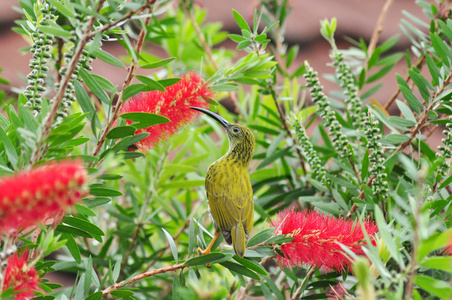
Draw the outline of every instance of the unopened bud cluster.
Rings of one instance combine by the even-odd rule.
[[[79,77],[79,72],[81,68],[91,71],[92,67],[89,65],[93,60],[87,50],[83,50],[81,55],[78,61],[72,74],[70,74],[70,78],[67,86],[64,92],[63,98],[57,114],[55,123],[57,124],[61,122],[63,118],[68,117],[68,109],[76,99],[75,94],[75,90],[74,81],[82,81]],[[69,40],[70,45],[66,51],[63,56],[65,65],[59,69],[60,78],[64,78],[67,74],[68,69],[67,67],[73,59],[74,51],[75,47],[79,41],[79,40],[74,30],[71,32],[72,36]],[[60,83],[57,83],[55,88],[60,89]],[[81,25],[81,20],[77,19],[79,22]]]
[[[331,107],[329,102],[323,92],[323,88],[320,84],[317,73],[306,62],[306,72],[304,76],[308,83],[307,85],[310,89],[310,93],[313,101],[318,107],[319,114],[323,121],[325,125],[329,128],[332,139],[333,144],[336,150],[339,154],[341,158],[346,159],[352,159],[353,154],[349,143],[346,136],[341,132],[342,126],[338,121],[335,115],[335,111]]]
[[[441,140],[444,145],[445,146],[438,146],[438,150],[442,152],[443,153],[437,153],[437,157],[440,159],[444,159],[442,164],[438,170],[438,177],[439,175],[438,181],[440,180],[449,174],[450,168],[450,161],[452,158],[452,130],[451,132],[452,124],[452,116],[448,118],[450,122],[445,125],[447,129],[443,131],[443,133],[446,137]]]
[[[35,30],[37,31],[31,33],[31,37],[33,41],[33,44],[30,51],[34,54],[29,64],[31,71],[27,76],[27,85],[24,94],[27,98],[27,102],[25,105],[31,109],[36,116],[41,111],[42,98],[42,94],[46,91],[45,82],[49,68],[47,64],[49,58],[50,60],[53,41],[53,35]],[[55,18],[53,11],[56,10],[48,5],[44,5],[40,10],[42,17],[39,24],[45,26],[48,20]]]
[[[295,131],[295,137],[298,141],[298,144],[302,151],[302,152],[310,166],[314,174],[314,178],[320,181],[323,185],[327,186],[329,184],[326,178],[326,171],[317,153],[314,149],[312,144],[308,137],[306,132],[301,123],[301,119],[297,117],[293,117],[291,121]]]
[[[382,145],[378,140],[382,138],[379,127],[379,123],[377,120],[373,121],[372,113],[369,111],[367,116],[364,119],[363,125],[365,129],[365,135],[368,141],[367,146],[366,146],[369,152],[369,174],[375,176],[375,177],[372,183],[372,188],[374,195],[378,197],[382,200],[388,198],[389,189],[388,187],[387,176],[384,165],[385,160],[384,155],[384,151]]]
[[[66,88],[64,92],[63,99],[59,108],[56,119],[56,123],[59,123],[64,118],[68,116],[68,109],[76,99],[75,94],[75,89],[74,82],[78,80],[82,81],[79,77],[79,72],[82,67],[90,72],[92,68],[89,64],[94,60],[90,56],[87,50],[83,50],[81,55],[78,61],[72,74],[70,74],[70,79]],[[71,61],[73,56],[74,46],[77,42],[74,31],[72,39],[70,39],[73,44],[67,51],[64,55],[65,66],[60,69],[60,74],[63,79],[67,74],[68,69],[67,66]],[[56,84],[57,90],[60,86],[60,82]]]
[[[355,84],[355,80],[350,68],[344,61],[343,54],[336,51],[331,57],[334,61],[333,63],[336,68],[336,73],[338,77],[340,86],[343,89],[346,96],[345,102],[351,118],[353,120],[353,124],[356,128],[362,125],[361,119],[362,119],[361,113],[362,109],[362,102],[358,94],[358,89]]]

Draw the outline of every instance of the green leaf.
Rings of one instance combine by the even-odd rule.
[[[82,203],[76,203],[75,208],[79,214],[80,214],[86,217],[91,216],[97,216],[97,214],[92,210]]]
[[[89,233],[83,230],[78,229],[71,226],[68,226],[60,224],[56,227],[55,231],[61,232],[64,233],[68,233],[74,236],[78,236],[90,238],[93,238],[93,236]]]
[[[75,11],[73,7],[71,5],[69,1],[66,1],[64,4],[57,0],[49,0],[50,3],[56,8],[58,12],[62,14],[68,18],[75,18]]]
[[[371,83],[381,78],[387,74],[392,69],[394,65],[387,65],[381,68],[376,72],[371,75],[367,78],[366,83]]]
[[[397,126],[404,127],[412,127],[416,125],[418,123],[415,121],[406,119],[396,116],[390,116],[388,119],[389,122]]]
[[[5,148],[6,154],[9,160],[9,161],[15,169],[17,167],[18,157],[17,153],[13,145],[6,134],[4,130],[0,126],[0,145],[3,144]]]
[[[220,264],[231,271],[241,274],[256,280],[260,280],[260,278],[257,274],[241,265],[232,262],[226,261],[225,262],[221,262]]]
[[[449,282],[442,281],[425,275],[417,274],[414,280],[414,283],[420,287],[422,289],[442,299],[450,299],[452,296],[452,288]]]
[[[165,91],[165,87],[158,82],[148,77],[140,75],[139,75],[134,76],[142,82],[142,83],[146,85],[148,91],[158,90],[159,91]]]
[[[235,84],[215,84],[217,85],[212,85],[211,88],[214,91],[220,92],[221,91],[233,91],[238,89],[238,86]]]
[[[236,49],[238,50],[241,50],[246,48],[250,46],[252,42],[249,40],[245,40],[241,42],[237,45]]]
[[[400,252],[396,245],[395,241],[391,234],[389,233],[385,219],[381,210],[378,206],[374,207],[375,218],[379,231],[379,235],[381,236],[387,247],[391,255],[391,257],[395,259],[395,261],[402,265],[402,261],[400,256]]]
[[[118,59],[114,56],[107,52],[100,49],[96,49],[92,54],[96,57],[107,63],[121,68],[125,68],[125,65]]]
[[[414,115],[409,107],[403,102],[399,100],[396,100],[396,104],[398,107],[400,111],[405,118],[405,119],[416,122],[416,117],[415,119]]]
[[[110,131],[107,135],[107,139],[114,139],[123,138],[127,136],[133,135],[136,131],[136,128],[132,126],[119,126],[110,130]]]
[[[65,216],[62,220],[63,223],[67,224],[85,231],[92,233],[92,234],[104,236],[105,235],[103,231],[97,226],[90,222],[83,219],[78,218],[74,217]]]
[[[184,265],[189,266],[193,266],[209,264],[217,263],[226,261],[232,258],[234,254],[228,254],[218,253],[214,252],[216,253],[211,253],[204,255],[199,256],[188,260],[184,263]]]
[[[79,73],[82,78],[86,84],[97,98],[104,103],[108,105],[111,105],[110,100],[107,94],[101,87],[91,74],[88,73],[85,69],[81,68],[79,71]]]
[[[75,261],[80,264],[81,262],[81,256],[79,247],[75,240],[71,234],[64,233],[63,235],[62,233],[62,238],[67,240],[66,245],[66,246],[71,254]]]
[[[169,58],[165,59],[152,63],[141,66],[140,67],[140,68],[145,69],[151,69],[161,67],[171,62],[176,58],[174,57]]]
[[[428,68],[432,79],[432,83],[434,86],[438,86],[439,84],[439,79],[443,78],[438,68],[433,60],[430,55],[425,55]]]
[[[289,147],[282,150],[276,152],[271,155],[264,160],[258,165],[257,170],[258,170],[264,167],[278,159],[285,156],[290,154],[291,152],[291,148]]]
[[[117,260],[115,263],[115,267],[114,265],[112,272],[112,276],[113,282],[116,282],[118,279],[120,274],[121,266],[121,260]]]
[[[91,195],[98,196],[108,196],[106,197],[115,196],[119,196],[123,195],[122,193],[114,189],[105,187],[90,187],[89,191]]]
[[[447,272],[452,273],[452,256],[434,256],[432,257],[428,257],[421,265],[424,267],[440,270],[446,271]]]
[[[258,273],[264,276],[269,276],[266,270],[259,264],[252,260],[249,260],[245,258],[237,257],[239,256],[234,256],[234,259],[239,263],[245,267]]]
[[[259,244],[264,242],[268,240],[274,236],[273,229],[266,229],[259,232],[250,239],[247,244],[247,247],[251,247]]]
[[[241,29],[246,30],[250,32],[251,32],[249,25],[247,23],[243,17],[235,10],[233,10],[233,15],[237,23]]]
[[[451,67],[451,63],[449,57],[450,51],[442,39],[437,33],[431,31],[430,36],[431,41],[433,48],[434,48],[436,53],[443,63],[449,68]]]
[[[143,92],[147,91],[147,86],[144,84],[132,84],[125,88],[122,95],[122,99],[125,100],[126,100],[132,97],[141,92]]]
[[[401,134],[389,134],[384,137],[384,140],[391,144],[400,144],[406,142],[410,139],[409,137]]]
[[[102,291],[98,291],[98,292],[93,293],[89,295],[89,296],[84,299],[86,300],[99,300],[101,299],[103,294],[102,295]]]
[[[410,106],[417,114],[420,114],[420,111],[424,109],[424,107],[421,102],[417,99],[404,79],[398,74],[396,74],[396,76],[399,88],[402,93]]]
[[[430,98],[430,94],[429,89],[434,90],[430,83],[423,76],[419,71],[418,69],[414,68],[408,71],[411,78],[417,87],[423,99],[428,103]]]
[[[246,40],[243,36],[235,34],[229,34],[228,37],[232,40],[238,43],[242,42],[242,41]]]
[[[149,127],[154,125],[166,123],[170,122],[170,120],[169,119],[159,115],[150,113],[140,112],[135,112],[131,113],[127,113],[120,115],[121,118],[135,122],[139,122],[131,124],[137,129],[140,129]]]
[[[44,33],[50,34],[64,39],[68,39],[73,36],[72,35],[70,32],[65,30],[58,25],[56,24],[51,25],[53,26],[49,26],[39,25],[37,26],[38,30]]]
[[[180,80],[181,82],[181,78],[169,78],[167,79],[163,79],[158,81],[158,83],[165,87],[165,88],[173,85],[179,82]]]
[[[176,262],[177,264],[178,262],[178,253],[176,245],[173,238],[170,233],[163,228],[162,229],[163,231],[166,236],[169,243],[172,254]]]

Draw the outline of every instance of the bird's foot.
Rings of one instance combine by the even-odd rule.
[[[211,252],[211,247],[208,247],[204,250],[202,250],[202,249],[198,247],[197,251],[203,255],[210,254]]]

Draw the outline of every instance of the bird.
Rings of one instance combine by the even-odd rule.
[[[215,235],[205,250],[198,248],[198,251],[203,255],[210,253],[214,243],[221,233],[228,244],[232,244],[235,254],[240,257],[244,257],[246,249],[246,244],[253,228],[254,208],[253,193],[248,170],[249,166],[255,147],[255,139],[251,130],[243,125],[226,121],[223,117],[206,109],[195,107],[189,107],[209,116],[221,124],[226,130],[229,142],[229,148],[226,154],[211,164],[207,172],[205,183],[206,192],[208,200],[208,210],[215,229]]]

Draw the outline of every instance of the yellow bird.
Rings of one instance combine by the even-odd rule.
[[[211,164],[208,170],[205,182],[206,191],[209,204],[209,212],[213,222],[216,232],[214,237],[205,250],[198,249],[203,255],[211,252],[211,248],[221,232],[226,242],[232,244],[235,254],[242,258],[245,254],[246,244],[253,227],[254,207],[253,194],[249,176],[248,167],[254,152],[255,144],[254,136],[250,129],[240,124],[230,123],[220,116],[208,110],[191,106],[190,108],[204,113],[216,120],[226,129],[229,141],[229,149],[225,155]]]

